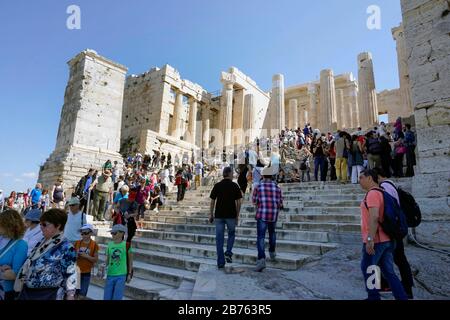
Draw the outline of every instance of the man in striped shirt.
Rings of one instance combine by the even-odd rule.
[[[270,257],[273,261],[276,255],[275,251],[276,241],[275,227],[279,212],[283,205],[281,189],[277,185],[272,179],[274,173],[272,167],[263,168],[262,174],[265,179],[254,189],[252,201],[256,207],[257,233],[257,243],[258,257],[256,271],[261,272],[265,267],[265,238],[266,230],[269,229],[269,251]]]

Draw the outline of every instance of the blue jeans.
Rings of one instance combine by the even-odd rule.
[[[318,179],[318,175],[319,165],[320,167],[320,180],[322,181],[326,181],[326,171],[325,167],[326,161],[325,157],[321,156],[316,156],[314,159],[314,167],[315,165],[314,172],[314,176],[316,181],[320,181]]]
[[[401,283],[394,271],[393,252],[395,245],[395,241],[389,241],[385,242],[374,244],[375,255],[369,255],[366,251],[366,247],[363,243],[362,253],[361,268],[364,276],[366,289],[368,293],[368,300],[380,300],[379,288],[369,289],[367,286],[367,281],[370,275],[367,271],[368,266],[379,266],[383,275],[388,282],[396,300],[407,300],[407,296]]]
[[[352,171],[352,154],[350,153],[348,153],[347,163],[348,167],[347,172],[348,179],[351,179]]]
[[[77,293],[82,296],[86,297],[87,295],[88,290],[90,282],[91,274],[92,273],[81,273],[80,278],[80,288]]]
[[[224,249],[223,251],[224,241],[224,237],[225,225],[227,225],[228,234],[227,247],[226,254],[232,256],[232,250],[235,238],[236,219],[231,219],[215,218],[216,232],[216,238],[217,260],[217,266],[224,266],[225,264]]]
[[[120,276],[107,276],[106,282],[104,290],[104,300],[122,300],[124,293],[126,279],[126,275],[122,275]]]
[[[268,228],[269,234],[269,252],[275,252],[276,242],[276,235],[275,230],[276,222],[267,222],[260,219],[258,219],[257,222],[257,241],[258,259],[264,259],[266,258],[265,253],[265,237],[266,231]]]

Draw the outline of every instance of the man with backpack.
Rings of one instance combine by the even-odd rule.
[[[386,223],[390,221],[389,217],[393,210],[391,210],[396,204],[395,200],[388,194],[379,189],[378,180],[378,174],[373,170],[369,169],[361,172],[359,182],[362,188],[367,192],[365,197],[360,206],[361,212],[361,229],[363,244],[362,253],[361,268],[365,280],[365,284],[368,295],[368,300],[380,300],[380,295],[379,293],[381,276],[379,270],[383,273],[387,280],[396,300],[407,300],[407,296],[401,282],[395,274],[393,266],[393,253],[395,246],[395,240],[392,235],[388,235]]]
[[[381,158],[382,148],[380,140],[375,132],[371,131],[367,136],[367,153],[369,169],[373,169],[373,168],[377,167],[381,168]]]
[[[406,293],[408,295],[408,299],[413,299],[412,288],[414,284],[410,265],[405,255],[404,249],[403,238],[399,237],[395,238],[396,244],[393,254],[394,262],[399,269],[402,283]],[[400,207],[401,205],[398,189],[394,183],[386,178],[386,175],[382,169],[376,168],[374,169],[378,176],[379,182],[380,187],[386,192],[392,196],[397,202]],[[388,288],[386,281],[384,277],[382,277],[381,288]]]

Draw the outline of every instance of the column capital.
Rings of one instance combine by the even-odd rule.
[[[222,72],[221,75],[221,80],[220,78],[221,83],[225,86],[234,85],[234,84],[237,80],[236,81],[236,76],[233,74],[225,72]]]

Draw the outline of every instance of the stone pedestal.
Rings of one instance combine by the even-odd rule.
[[[85,50],[69,61],[70,75],[65,94],[55,150],[40,169],[38,181],[43,184],[44,188],[50,188],[55,182],[56,178],[62,177],[66,188],[72,188],[82,176],[86,174],[89,168],[101,169],[102,165],[108,160],[122,162],[122,157],[119,153],[121,128],[123,96],[127,68],[103,57],[91,50]]]

